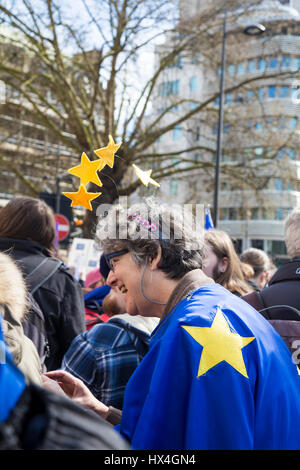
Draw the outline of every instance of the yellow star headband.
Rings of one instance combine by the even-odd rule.
[[[122,144],[123,143],[115,144],[113,137],[109,134],[109,142],[107,146],[98,149],[93,152],[98,156],[98,160],[90,161],[85,152],[82,153],[80,165],[73,167],[68,170],[70,174],[80,178],[80,186],[77,192],[62,192],[65,196],[72,200],[71,206],[82,206],[92,211],[91,201],[101,195],[101,192],[95,193],[90,193],[87,191],[85,186],[90,182],[102,187],[102,183],[98,176],[97,172],[102,170],[107,165],[111,168],[113,168],[115,154]],[[133,163],[133,168],[136,175],[145,186],[151,184],[157,187],[161,185],[151,178],[152,169],[144,171],[142,170]]]
[[[97,172],[102,170],[107,163],[112,169],[114,162],[114,155],[121,145],[123,143],[115,144],[111,135],[109,135],[109,144],[105,147],[96,150],[95,152],[99,159],[94,161],[89,160],[89,159],[85,152],[81,153],[81,164],[71,168],[67,171],[80,179],[80,186],[78,192],[64,192],[63,194],[67,197],[72,200],[71,206],[82,206],[92,211],[91,201],[101,195],[101,192],[95,193],[88,193],[85,186],[90,182],[102,187],[102,183],[98,176]]]

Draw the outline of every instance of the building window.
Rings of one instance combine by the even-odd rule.
[[[296,68],[294,69],[299,70],[300,68],[300,58],[293,58],[292,64],[293,68]]]
[[[284,147],[280,149],[276,154],[276,158],[279,159],[283,159],[285,155],[286,151],[286,148]]]
[[[275,220],[283,220],[284,216],[283,218],[283,210],[284,209],[280,208],[276,210],[275,216]]]
[[[255,129],[258,131],[261,131],[263,128],[263,124],[261,122],[257,122],[255,125]]]
[[[290,67],[291,63],[291,58],[288,56],[282,56],[281,61],[281,67]]]
[[[224,126],[224,133],[228,134],[230,132],[231,126],[229,123],[226,123]]]
[[[197,108],[198,104],[199,103],[193,102],[192,102],[189,104],[190,110],[193,110]]]
[[[238,220],[238,212],[237,208],[229,208],[229,220]]]
[[[272,57],[271,59],[270,57],[269,63],[269,67],[273,69],[278,67],[278,58],[276,57]]]
[[[292,87],[291,94],[292,101],[296,101],[296,102],[300,101],[300,89],[297,87]]]
[[[247,102],[251,101],[254,96],[254,90],[248,90],[247,93]]]
[[[220,208],[220,220],[227,220],[228,218],[228,212],[226,208]]]
[[[252,73],[256,71],[256,61],[254,60],[249,60],[248,63],[248,73]]]
[[[175,141],[180,140],[181,136],[181,127],[179,126],[175,126],[173,130],[173,140]]]
[[[295,129],[297,126],[298,118],[296,117],[294,117],[290,119],[289,126],[290,129]]]
[[[173,196],[177,195],[178,191],[178,181],[176,180],[171,180],[170,183],[170,195],[175,195]]]
[[[198,84],[197,81],[198,83],[197,77],[191,77],[190,82],[190,90],[191,92],[195,92],[197,89]]]
[[[275,98],[276,96],[276,87],[274,86],[269,86],[268,89],[268,97],[271,98]]]
[[[287,86],[280,86],[279,89],[279,97],[282,98],[288,98],[289,96],[289,87]]]
[[[230,93],[226,93],[225,98],[225,104],[228,105],[232,105],[233,101],[233,95]]]
[[[229,64],[227,70],[228,70],[228,74],[233,77],[235,74],[235,65],[231,64]]]
[[[265,88],[259,88],[257,91],[258,100],[264,100],[265,96]]]
[[[264,59],[259,59],[258,64],[258,68],[261,72],[262,71],[266,70],[266,60]]]
[[[236,100],[235,98],[236,103],[241,104],[243,103],[244,99],[242,94],[238,93],[236,95]]]
[[[289,148],[288,151],[288,153],[289,159],[294,160],[295,160],[295,150],[293,148]]]
[[[162,96],[168,96],[172,94],[179,94],[180,82],[179,80],[174,80],[176,81],[170,81],[161,83],[159,87],[159,95]]]
[[[239,63],[237,66],[237,75],[243,75],[245,72],[245,67],[244,63]]]
[[[254,220],[258,220],[259,218],[259,208],[253,208],[251,212],[251,219]]]
[[[282,180],[279,178],[275,178],[275,182],[274,183],[275,189],[280,191],[284,189],[284,186]]]

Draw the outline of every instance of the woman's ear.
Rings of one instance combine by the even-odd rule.
[[[228,267],[229,261],[228,257],[224,256],[221,261],[219,267],[220,265],[219,269],[221,273],[225,273],[227,271]]]
[[[158,249],[158,251],[156,255],[150,262],[150,270],[152,271],[156,270],[161,260],[162,254],[161,246],[159,244]]]

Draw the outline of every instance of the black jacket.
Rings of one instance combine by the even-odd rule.
[[[281,266],[272,277],[267,286],[261,292],[265,307],[269,307],[277,305],[287,305],[300,310],[300,258],[294,258],[293,260]],[[297,313],[290,309],[279,308],[275,309],[268,309],[268,318],[276,320],[292,320],[299,321],[300,317]]]
[[[50,354],[45,363],[47,370],[54,370],[60,367],[62,359],[74,338],[85,330],[84,302],[81,287],[64,264],[59,267],[59,269],[32,295],[40,307],[44,315],[46,332],[50,350]],[[6,252],[11,255],[21,269],[25,277],[47,257],[50,257],[46,249],[38,243],[30,241],[5,238],[0,238],[0,251]]]
[[[261,292],[254,291],[241,298],[251,305],[265,317],[272,325],[283,339],[292,353],[295,360],[298,360],[297,350],[300,339],[300,316],[297,312],[300,312],[300,258],[295,258],[290,262],[283,265],[277,270],[269,282],[268,286],[264,288]]]
[[[109,423],[100,418],[96,413],[77,404],[67,397],[61,396],[37,386],[29,385],[25,389],[11,413],[8,419],[0,424],[0,450],[126,450],[130,450],[130,446],[112,427]]]

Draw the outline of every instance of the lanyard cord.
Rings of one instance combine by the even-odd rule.
[[[160,305],[165,305],[168,303],[165,303],[157,301],[151,299],[145,294],[143,286],[144,277],[147,265],[148,259],[148,257],[147,256],[143,272],[141,277],[141,281],[140,285],[141,289],[141,292],[145,299],[155,304]]]

